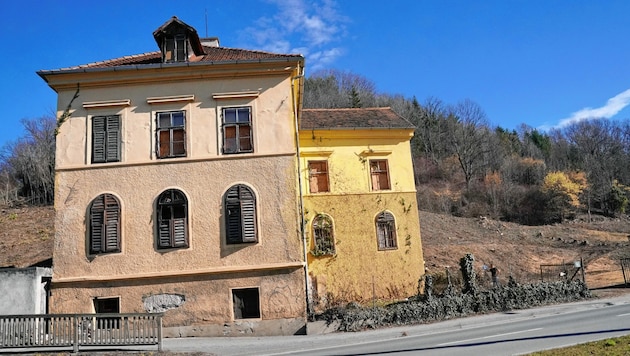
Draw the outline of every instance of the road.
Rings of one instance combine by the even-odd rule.
[[[477,316],[430,324],[388,328],[354,333],[277,337],[194,338],[165,339],[163,345],[165,351],[191,352],[207,352],[223,356],[246,355],[463,355],[467,356],[480,354],[503,355],[518,355],[546,349],[557,348],[600,339],[630,334],[630,294],[617,297],[523,310]]]

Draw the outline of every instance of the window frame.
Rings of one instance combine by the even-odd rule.
[[[168,36],[164,37],[163,42],[163,62],[166,63],[187,62],[188,58],[188,37],[184,34],[175,34]],[[169,54],[172,54],[172,58],[167,58]],[[181,48],[179,48],[181,44]]]
[[[253,125],[253,106],[227,106],[221,108],[221,121],[222,143],[221,150],[223,154],[235,154],[252,153],[254,152]],[[247,122],[239,122],[239,111],[247,111]],[[227,122],[227,112],[231,111],[235,111],[235,118],[234,122]],[[248,136],[241,137],[241,128],[248,130]],[[228,137],[228,131],[232,131],[233,128],[234,133],[234,137]],[[247,148],[241,148],[245,139]],[[229,143],[228,140],[234,140],[234,143]]]
[[[232,302],[233,320],[239,320],[262,319],[262,310],[260,302],[261,299],[259,286],[246,288],[232,288],[230,291]],[[247,316],[242,316],[246,308],[249,315]],[[250,311],[254,311],[254,315],[249,316]],[[252,296],[255,300],[251,300]]]
[[[121,324],[121,317],[102,317],[97,315],[100,314],[120,314],[120,297],[93,297],[93,303],[94,311],[97,316],[96,318],[90,318],[93,323],[95,324],[91,326],[95,329],[103,329],[108,330],[115,329],[119,329]],[[112,309],[110,310],[102,310],[104,309]],[[107,304],[111,303],[111,305]]]
[[[158,196],[156,208],[156,249],[161,250],[187,248],[190,246],[189,241],[189,224],[188,201],[187,197],[181,190],[175,189],[167,189]],[[164,215],[168,215],[166,219]]]
[[[376,191],[391,190],[391,186],[389,165],[387,159],[369,159],[369,165],[371,190]],[[381,187],[384,182],[386,185],[385,187]]]
[[[186,114],[186,110],[172,110],[170,111],[160,111],[155,113],[156,125],[156,157],[159,159],[163,159],[183,157],[187,156]],[[174,124],[174,114],[181,114],[182,124]],[[169,124],[163,127],[162,126],[162,117],[168,115]],[[168,136],[167,147],[162,139],[163,134],[167,134]],[[174,144],[181,144],[181,147],[176,147],[182,151],[175,152]],[[176,133],[181,132],[181,140],[175,140]],[[167,148],[167,153],[162,151],[163,146]]]
[[[117,114],[115,115],[94,115],[91,119],[91,132],[92,136],[91,145],[91,163],[95,164],[117,162],[121,162],[121,116]],[[102,123],[98,122],[102,120]],[[97,145],[102,147],[97,147]]]
[[[398,249],[396,227],[395,218],[391,212],[387,211],[381,211],[375,218],[375,223],[378,251],[387,250],[393,250]]]
[[[104,193],[93,199],[89,206],[88,213],[89,217],[88,248],[90,255],[96,255],[121,252],[121,212],[120,203],[117,197],[109,193]]]
[[[309,177],[309,192],[313,194],[318,193],[325,193],[330,192],[330,186],[328,164],[328,160],[308,160],[307,164]],[[325,188],[320,189],[320,183],[325,183]],[[323,166],[323,170],[319,169]],[[316,166],[320,165],[320,167]]]
[[[257,205],[255,192],[248,186],[244,184],[235,184],[226,190],[223,198],[225,238],[226,245],[234,245],[255,243],[259,242],[257,220]]]
[[[313,239],[314,249],[310,252],[315,256],[332,255],[336,255],[336,249],[334,235],[334,226],[332,218],[326,214],[317,214],[313,219],[311,226]]]

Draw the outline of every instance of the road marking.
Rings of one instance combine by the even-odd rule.
[[[617,315],[619,317],[626,316],[630,315],[630,313],[626,313]]]
[[[534,328],[532,329],[531,329],[502,334],[498,334],[487,336],[476,338],[464,340],[460,340],[441,344],[436,345],[438,346],[442,346],[454,344],[467,342],[486,339],[499,337],[517,334],[521,333],[525,333],[533,331],[535,331],[543,329],[544,328]]]

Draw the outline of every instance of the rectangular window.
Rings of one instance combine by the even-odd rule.
[[[370,164],[371,184],[373,191],[386,190],[390,190],[390,185],[388,169],[388,164],[387,160],[370,160]]]
[[[117,314],[120,313],[120,299],[116,297],[112,298],[94,298],[93,300],[95,313],[100,314],[109,314],[113,313]],[[98,329],[118,329],[120,324],[120,318],[114,317],[97,317],[95,320],[96,323],[95,328]]]
[[[185,111],[174,111],[172,112],[161,112],[156,114],[157,126],[157,157],[159,158],[186,157]]]
[[[308,161],[309,181],[310,193],[329,192],[329,181],[328,176],[327,161]]]
[[[234,319],[242,319],[259,318],[261,317],[260,308],[259,288],[245,288],[243,289],[233,289],[232,292]]]
[[[120,115],[112,115],[110,116],[94,116],[92,119],[92,163],[120,162]]]
[[[233,108],[224,108],[222,111],[223,148],[223,154],[229,154],[246,153],[253,152],[252,131],[252,120],[251,107],[235,107]]]
[[[187,51],[186,40],[185,35],[177,35],[165,37],[164,42],[164,62],[183,62],[187,60],[186,49]]]

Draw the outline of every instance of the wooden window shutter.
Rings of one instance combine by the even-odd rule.
[[[120,251],[120,206],[116,197],[110,194],[102,194],[93,201],[90,208],[90,253],[94,254],[108,252],[116,252]]]
[[[243,185],[235,185],[226,192],[225,201],[226,240],[228,244],[257,242],[255,198],[253,192],[247,187]]]
[[[106,162],[106,117],[102,116],[98,116],[92,118],[92,163],[101,163]]]
[[[120,161],[120,116],[108,116],[107,119],[106,155],[106,162],[116,162]]]
[[[243,242],[257,242],[256,225],[255,200],[252,191],[248,188],[244,186],[241,186],[240,193],[241,212],[242,220],[242,228],[243,234],[242,238]]]
[[[97,253],[101,253],[103,250],[103,244],[104,208],[104,201],[103,196],[98,196],[92,203],[90,210],[90,253],[96,254]]]
[[[173,219],[172,222],[173,228],[172,226],[173,244],[174,247],[183,247],[187,246],[186,229],[186,218],[180,218],[178,219]]]
[[[241,243],[241,213],[238,190],[238,186],[231,187],[226,194],[225,205],[226,217],[225,215],[226,223],[226,235],[228,244]]]
[[[115,162],[120,161],[120,116],[116,115],[110,116],[96,116],[92,118],[92,162],[96,163]]]
[[[161,220],[159,221],[158,232],[159,237],[158,240],[158,247],[161,248],[167,248],[171,247],[170,230],[171,232],[170,224],[170,220]]]
[[[105,236],[104,251],[107,252],[115,252],[120,251],[120,208],[117,200],[112,194],[104,194],[105,209],[104,212],[105,231],[104,238]]]

